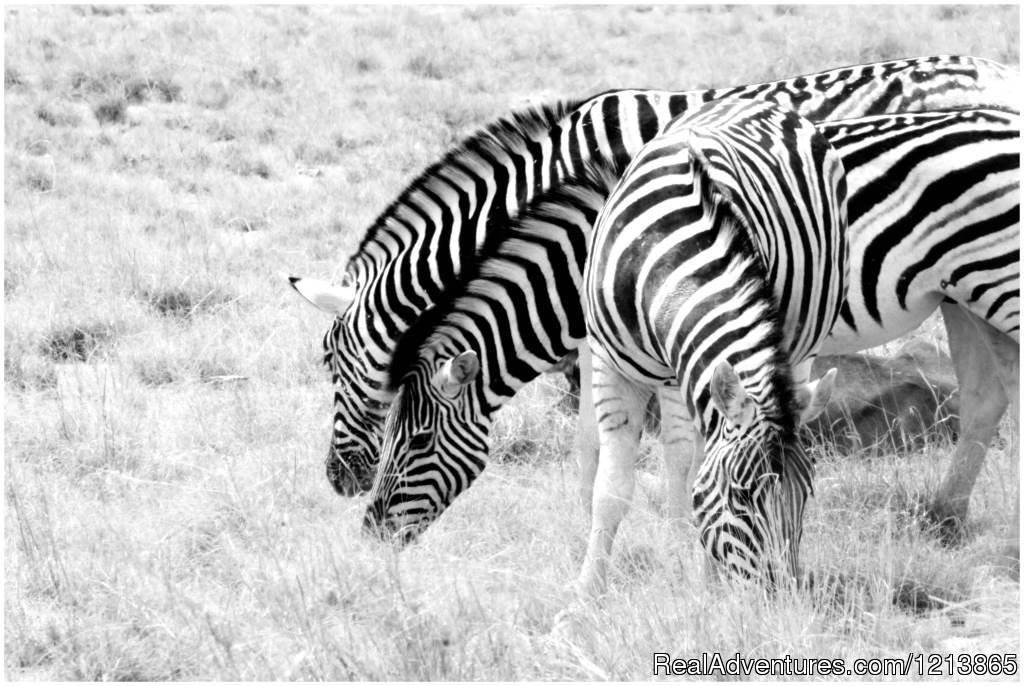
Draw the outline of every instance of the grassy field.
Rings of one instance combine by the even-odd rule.
[[[418,544],[400,555],[359,535],[363,500],[337,498],[323,476],[331,395],[318,359],[326,320],[284,288],[276,271],[337,278],[366,226],[420,169],[477,126],[516,107],[618,87],[691,88],[756,81],[864,61],[941,52],[974,54],[1017,65],[1019,12],[1015,6],[552,7],[165,8],[14,7],[5,10],[5,656],[9,679],[649,679],[653,653],[856,658],[928,653],[1019,653],[1018,575],[996,563],[1013,515],[1017,467],[998,445],[991,451],[972,505],[972,539],[964,548],[946,550],[921,532],[912,503],[936,485],[950,448],[938,445],[910,458],[823,458],[804,538],[804,562],[818,574],[836,572],[848,580],[838,597],[826,588],[771,598],[705,580],[692,528],[663,519],[656,490],[642,492],[620,535],[609,597],[582,612],[569,632],[550,631],[583,555],[587,522],[577,505],[572,418],[550,410],[562,390],[551,378],[535,383],[499,416],[492,466]]]

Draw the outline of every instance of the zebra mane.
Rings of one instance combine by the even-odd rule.
[[[424,350],[435,342],[440,328],[449,323],[452,315],[458,312],[466,297],[472,297],[480,293],[481,281],[496,274],[496,267],[502,258],[517,253],[511,244],[517,241],[529,241],[532,234],[543,227],[560,226],[564,210],[570,207],[578,207],[587,212],[596,195],[605,199],[620,175],[624,164],[610,161],[586,164],[580,177],[566,180],[534,197],[509,224],[504,231],[492,231],[473,261],[464,265],[458,281],[446,290],[432,307],[424,311],[416,321],[398,340],[388,371],[388,388],[393,391],[399,387],[404,376],[412,369]],[[477,350],[478,355],[484,356],[485,351]],[[596,218],[596,209],[591,222]]]
[[[784,351],[784,320],[768,277],[768,272],[761,253],[757,248],[751,226],[733,199],[729,189],[713,180],[707,170],[708,158],[700,152],[691,156],[695,175],[699,174],[704,180],[700,185],[704,203],[716,207],[721,221],[730,223],[734,253],[752,257],[748,269],[754,276],[743,284],[744,289],[749,295],[749,300],[758,302],[764,309],[764,320],[769,326],[769,332],[762,340],[772,351],[770,362],[772,370],[771,381],[773,395],[777,401],[777,414],[770,417],[780,426],[787,443],[794,440],[798,430],[797,419],[799,413],[789,357]],[[696,149],[690,146],[691,153]]]
[[[437,187],[441,190],[450,189],[450,182],[443,179],[440,172],[454,164],[499,157],[502,151],[512,151],[536,140],[581,104],[583,100],[571,100],[545,104],[514,112],[510,115],[492,122],[462,140],[439,160],[426,168],[380,213],[367,230],[357,249],[349,258],[349,266],[386,232],[393,221],[414,194],[422,190],[431,190]]]

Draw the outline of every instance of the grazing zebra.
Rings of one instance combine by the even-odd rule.
[[[788,376],[789,352],[797,363],[807,362],[838,316],[846,277],[845,186],[840,160],[811,124],[777,105],[740,100],[715,102],[684,116],[643,149],[609,199],[603,217],[614,207],[664,230],[667,220],[650,217],[665,210],[673,233],[659,248],[660,263],[616,265],[619,274],[653,269],[660,275],[690,254],[708,283],[757,302],[756,321],[784,316],[788,328],[771,342],[787,351],[786,359],[770,360],[782,369],[771,382],[785,386],[783,408],[820,409],[825,404],[808,391],[797,395]],[[574,317],[565,328],[565,305],[579,306],[580,267],[586,251],[585,230],[612,183],[606,180],[603,194],[599,184],[552,194],[527,212],[519,237],[504,241],[494,256],[485,256],[475,277],[435,322],[429,315],[414,327],[416,336],[402,338],[390,376],[398,394],[387,419],[380,468],[364,523],[366,528],[407,542],[434,519],[483,470],[489,419],[496,405],[515,390],[502,382],[549,367],[581,333],[583,322]],[[745,263],[716,258],[712,245],[736,255],[751,251],[747,234],[752,233],[758,248]],[[633,282],[612,285],[621,299],[640,302]],[[752,274],[779,286],[774,297],[767,286],[751,289]],[[594,508],[594,523],[603,522],[607,504],[599,500]],[[684,236],[679,223],[702,227],[694,236]],[[723,448],[712,440],[708,454],[721,456]],[[624,325],[633,330],[645,327],[634,318]],[[643,356],[630,349],[631,365]],[[689,287],[673,280],[668,290]],[[777,315],[774,299],[787,305]],[[606,257],[591,250],[591,260]],[[805,486],[810,487],[809,459]],[[640,230],[638,241],[651,238]]]
[[[880,112],[917,111],[947,107],[988,106],[1008,109],[1017,103],[1014,72],[986,59],[955,56],[934,56],[854,66],[773,82],[723,89],[685,92],[628,90],[608,92],[586,101],[529,112],[493,124],[469,138],[412,182],[374,222],[349,261],[340,287],[309,279],[290,279],[295,290],[336,319],[324,337],[324,362],[331,373],[334,391],[332,437],[325,465],[329,480],[338,492],[347,495],[368,490],[374,475],[384,417],[393,397],[387,386],[387,374],[399,338],[456,283],[465,266],[498,237],[524,204],[538,193],[576,176],[589,160],[627,160],[670,119],[708,100],[730,97],[776,100],[815,121]]]
[[[746,103],[712,104],[671,124],[636,155],[598,217],[584,274],[588,340],[593,356],[593,401],[597,416],[601,455],[596,476],[590,541],[578,584],[586,594],[603,590],[613,538],[632,497],[635,463],[646,404],[656,386],[678,385],[707,451],[693,488],[694,513],[702,544],[711,558],[736,575],[777,579],[782,567],[795,576],[805,500],[812,492],[813,464],[797,437],[801,414],[819,412],[828,398],[796,391],[792,370],[807,367],[838,317],[847,286],[846,183],[840,157],[811,123],[776,105]]]
[[[586,333],[579,295],[591,227],[618,175],[589,170],[578,183],[564,184],[538,196],[520,214],[513,229],[488,246],[457,287],[409,329],[398,344],[389,373],[389,388],[396,393],[383,430],[382,457],[363,528],[402,543],[411,541],[475,480],[486,464],[491,417],[524,385],[578,346]]]
[[[960,435],[955,453],[928,510],[949,540],[961,537],[971,493],[990,442],[1009,403],[1015,420],[1018,415],[1020,272],[1020,113],[971,110],[941,114],[894,118],[890,126],[873,126],[871,121],[831,127],[826,136],[845,161],[850,192],[850,251],[859,258],[852,262],[851,291],[835,328],[822,346],[822,354],[848,352],[884,343],[916,328],[940,306],[960,390]]]
[[[840,154],[848,176],[851,272],[848,293],[838,322],[820,348],[822,354],[848,353],[883,344],[916,329],[937,308],[941,308],[960,390],[960,433],[956,451],[928,511],[949,541],[962,537],[970,496],[988,446],[1008,405],[1016,406],[1018,396],[1019,340],[1020,115],[995,110],[970,110],[876,117],[822,124],[817,127]],[[673,483],[685,483],[686,462],[667,462]],[[677,513],[685,509],[678,500],[668,508]]]
[[[492,415],[520,388],[579,345],[586,332],[580,294],[582,274],[592,225],[620,171],[613,168],[608,173],[565,184],[539,196],[523,210],[514,226],[482,254],[464,280],[403,337],[394,356],[389,387],[397,389],[401,400],[392,406],[382,452],[384,461],[366,526],[384,525],[382,532],[402,531],[406,541],[427,525],[483,470]],[[1020,197],[1015,185],[1019,117],[997,111],[968,110],[908,115],[883,115],[816,125],[816,129],[839,152],[848,182],[850,273],[859,277],[851,282],[841,313],[856,313],[857,321],[837,321],[825,345],[855,350],[866,346],[856,338],[860,332],[881,336],[863,301],[877,302],[893,337],[920,324],[945,296],[937,286],[963,266],[984,255],[994,259],[1016,246],[1016,208]],[[907,290],[860,278],[877,240],[916,221],[899,243],[907,256],[925,256],[929,245],[952,245],[939,268],[906,280]],[[659,392],[664,411],[678,429],[690,424],[678,390],[666,387]],[[1017,286],[1000,271],[976,274],[965,292],[975,293],[985,277],[993,281],[991,288],[1013,291]],[[670,493],[682,498],[687,462],[669,459]],[[1004,298],[987,295],[974,305],[982,314]],[[901,204],[880,216],[874,209],[898,197]],[[927,189],[947,187],[955,180],[956,193],[934,193]],[[1004,237],[992,242],[993,228],[999,226]],[[584,488],[591,487],[592,476],[583,476]]]

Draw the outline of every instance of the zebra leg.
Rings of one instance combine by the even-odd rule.
[[[694,463],[699,463],[703,456],[696,440],[692,420],[687,411],[679,388],[674,386],[664,386],[659,389],[659,400],[661,416],[661,439],[666,480],[666,513],[668,517],[682,519],[688,517],[692,512],[692,501],[690,495],[690,478]]]
[[[1013,425],[1009,451],[1010,458],[1014,461],[1016,468],[1012,482],[1017,488],[1014,512],[1006,554],[1019,564],[1020,552],[1020,495],[1019,484],[1020,442],[1019,438],[1020,418],[1019,376],[1020,372],[1020,345],[1003,336],[1000,347],[996,348],[996,357],[1000,364],[1002,384],[1007,393]]]
[[[594,483],[598,467],[598,454],[599,448],[593,392],[593,365],[589,345],[584,340],[578,349],[579,391],[578,414],[578,436],[579,498],[585,513],[590,514],[592,507]]]
[[[1012,483],[1017,485],[1013,519],[1006,554],[1013,560],[1019,562],[1020,518],[1019,468],[1020,446],[1019,440],[1020,416],[1019,377],[1020,371],[1020,344],[993,327],[989,327],[988,331],[991,335],[986,341],[988,349],[995,361],[1000,384],[1007,398],[1012,422],[1012,430],[1008,449],[1008,453],[1015,467]]]
[[[952,358],[960,388],[961,428],[958,444],[938,491],[929,507],[929,517],[939,525],[942,537],[951,543],[963,537],[970,495],[983,463],[988,446],[998,427],[999,421],[1011,400],[1017,406],[1017,386],[1016,373],[1019,366],[1019,348],[1014,341],[956,303],[947,302],[941,305]]]
[[[595,481],[590,534],[586,556],[576,583],[576,590],[582,597],[594,597],[604,592],[607,582],[607,571],[614,539],[619,525],[629,509],[634,489],[635,465],[647,401],[653,390],[638,386],[615,371],[598,356],[593,355],[593,400],[596,411],[600,449]]]

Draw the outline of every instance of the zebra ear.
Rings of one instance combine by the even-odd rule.
[[[355,290],[351,287],[340,287],[320,280],[290,276],[282,274],[288,281],[291,287],[306,300],[325,313],[335,316],[339,316],[343,314],[355,299]]]
[[[435,384],[443,391],[450,394],[455,394],[475,379],[480,369],[479,359],[476,353],[472,351],[466,351],[444,362],[435,379]]]
[[[800,411],[800,424],[809,422],[820,414],[828,403],[834,387],[837,369],[833,367],[823,376],[818,380],[804,384],[797,391],[797,401]]]
[[[748,424],[753,420],[754,410],[754,403],[743,387],[738,376],[729,362],[722,362],[715,369],[711,382],[711,391],[712,401],[718,410],[735,426],[743,426]]]

